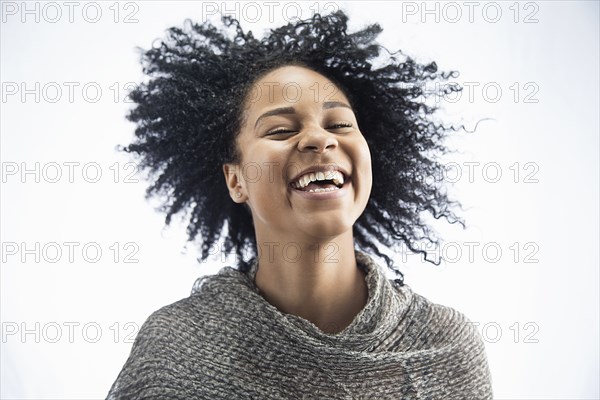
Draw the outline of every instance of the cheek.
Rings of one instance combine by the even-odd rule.
[[[257,149],[250,154],[250,152],[243,165],[243,173],[246,184],[251,194],[260,199],[269,202],[273,202],[273,196],[277,196],[281,193],[285,194],[287,188],[283,173],[284,161],[282,156],[282,152],[274,151],[267,149]]]
[[[372,181],[372,172],[371,155],[369,147],[365,139],[363,137],[355,147],[354,157],[357,162],[359,166],[361,174],[363,179],[367,179],[368,182]]]
[[[361,188],[362,198],[366,203],[369,199],[372,188],[373,180],[371,158],[370,150],[367,144],[363,138],[363,143],[357,149],[356,155],[357,165],[359,169],[359,183]]]
[[[263,161],[256,160],[253,165],[257,166],[260,165],[260,178],[247,180],[248,196],[248,203],[251,209],[255,223],[259,223],[265,225],[282,226],[286,223],[283,217],[288,211],[288,197],[287,186],[284,180],[281,179],[281,171],[273,160],[265,160],[263,165]]]

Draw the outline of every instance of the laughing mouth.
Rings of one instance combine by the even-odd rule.
[[[290,183],[290,186],[295,189],[301,191],[318,193],[319,192],[326,192],[340,190],[344,184],[345,180],[347,179],[341,171],[336,170],[323,172],[310,172],[303,175],[294,181]]]

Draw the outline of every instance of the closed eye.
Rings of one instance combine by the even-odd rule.
[[[329,129],[337,129],[345,127],[350,127],[354,126],[350,123],[346,122],[342,122],[333,125],[328,128]]]
[[[280,128],[267,132],[266,136],[270,135],[281,134],[287,133],[291,133],[294,132],[294,131],[284,128]]]
[[[271,135],[282,134],[292,133],[295,132],[295,131],[284,128],[279,128],[271,131],[267,132],[267,136]],[[349,128],[353,126],[351,123],[344,122],[340,123],[334,124],[326,128],[328,129],[332,129]]]

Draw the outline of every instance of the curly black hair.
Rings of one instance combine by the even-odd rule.
[[[402,286],[404,277],[387,254],[380,252],[378,242],[395,251],[403,244],[412,252],[422,253],[427,261],[427,252],[416,246],[417,241],[439,244],[435,231],[424,221],[423,212],[465,226],[464,221],[455,215],[451,208],[461,204],[449,199],[441,180],[422,178],[443,176],[443,167],[437,157],[450,151],[442,142],[447,134],[458,129],[433,121],[433,114],[439,107],[426,104],[429,97],[463,89],[457,85],[437,85],[438,91],[424,90],[423,83],[445,81],[454,76],[455,71],[439,72],[435,62],[420,64],[400,51],[392,53],[374,41],[383,29],[376,23],[354,33],[347,32],[347,16],[342,10],[327,15],[315,14],[309,19],[292,22],[272,30],[259,40],[249,31],[245,34],[237,20],[229,16],[221,17],[225,29],[218,29],[208,21],[198,24],[186,19],[183,28],[171,27],[160,44],[142,53],[143,72],[150,77],[130,93],[134,106],[126,117],[137,124],[134,142],[119,149],[137,155],[140,168],[149,172],[150,183],[145,197],[163,196],[161,211],[166,213],[166,225],[170,224],[172,216],[182,211],[189,220],[187,228],[188,241],[201,237],[201,262],[208,258],[214,245],[223,239],[223,252],[236,254],[239,261],[238,269],[246,271],[257,252],[254,224],[249,210],[230,200],[221,164],[240,161],[235,140],[243,125],[244,103],[254,82],[271,70],[284,65],[301,65],[312,69],[333,81],[347,96],[372,154],[373,187],[366,208],[353,227],[355,246],[385,259],[388,266],[399,278],[395,281]],[[387,52],[383,65],[376,68],[372,63],[383,55],[382,49]]]

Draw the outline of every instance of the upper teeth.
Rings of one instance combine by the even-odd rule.
[[[327,180],[332,180],[335,185],[341,185],[344,183],[344,179],[343,174],[339,171],[329,171],[325,172],[314,172],[308,173],[302,176],[294,182],[293,181],[292,186],[299,189],[307,186],[311,182]]]

